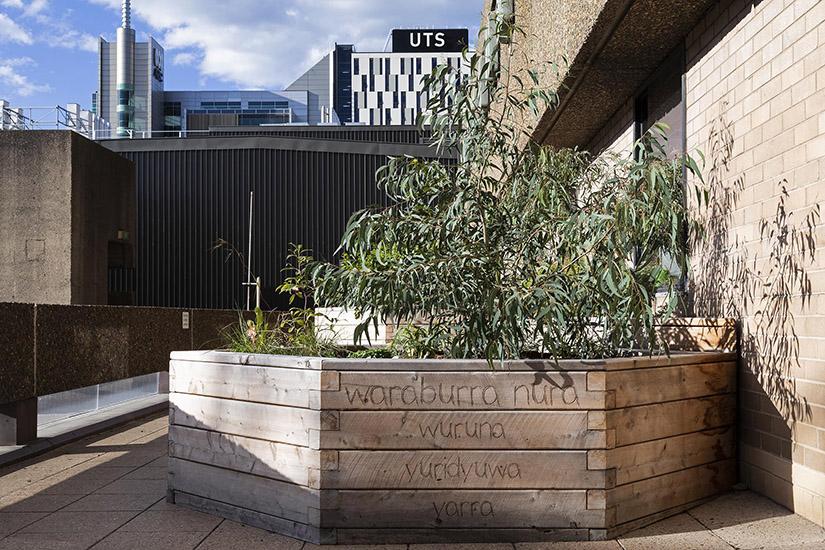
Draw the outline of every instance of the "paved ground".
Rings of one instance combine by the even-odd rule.
[[[312,550],[315,546],[165,503],[167,417],[161,416],[133,422],[124,426],[57,449],[33,460],[0,470],[0,549],[103,548],[129,549],[237,549]],[[515,544],[518,550],[566,549],[599,550],[719,549],[744,548],[825,550],[825,530],[777,505],[750,492],[735,492],[631,534],[618,541],[591,543]],[[409,550],[514,550],[511,544],[467,545],[412,545]],[[405,544],[385,548],[405,550]]]

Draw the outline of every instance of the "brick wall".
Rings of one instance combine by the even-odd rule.
[[[736,1],[719,3],[686,38],[687,150],[701,149],[706,157],[705,178],[711,194],[711,206],[701,212],[707,227],[706,239],[694,250],[693,294],[696,314],[742,318],[740,396],[740,453],[742,477],[751,487],[821,525],[825,525],[825,247],[825,228],[818,209],[825,196],[825,1],[809,0]]]

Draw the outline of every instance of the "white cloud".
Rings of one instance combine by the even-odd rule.
[[[33,38],[26,30],[4,13],[0,13],[0,43],[5,42],[14,42],[22,44],[33,44]]]
[[[196,62],[197,58],[196,54],[189,52],[182,52],[174,55],[172,61],[173,65],[179,66],[190,65],[194,64]]]
[[[44,24],[53,31],[46,36],[43,41],[52,46],[57,46],[69,49],[75,49],[90,52],[97,52],[98,48],[98,37],[72,29],[59,23],[51,22]]]
[[[4,6],[5,7],[10,7],[14,8],[21,9],[24,7],[22,0],[2,0],[1,2],[0,0],[0,5]]]
[[[48,7],[48,0],[33,0],[25,7],[24,12],[25,14],[31,16],[41,13],[44,9]]]
[[[38,84],[33,82],[26,76],[20,73],[19,68],[34,65],[34,61],[30,58],[20,58],[0,59],[0,83],[4,87],[12,88],[5,94],[0,93],[0,95],[21,96],[28,96],[34,93],[38,93],[51,91],[51,87],[45,84]]]
[[[392,27],[440,26],[445,27],[466,26],[477,27],[483,4],[482,0],[417,0],[413,3],[384,0],[232,0],[142,0],[133,4],[133,26],[155,32],[156,38],[169,50],[198,51],[200,75],[231,82],[243,87],[274,88],[288,84],[318,60],[320,52],[329,51],[335,43],[353,43],[359,51],[381,50]],[[87,0],[94,3],[120,10],[120,0]],[[111,31],[120,21],[113,12]]]

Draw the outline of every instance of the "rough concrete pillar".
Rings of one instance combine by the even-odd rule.
[[[37,437],[37,397],[11,403],[0,404],[0,446],[23,445],[34,441]]]

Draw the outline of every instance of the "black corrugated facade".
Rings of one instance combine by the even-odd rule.
[[[376,187],[375,172],[390,155],[409,154],[432,157],[435,150],[424,146],[266,137],[210,137],[193,139],[122,140],[108,141],[103,144],[133,161],[136,167],[137,213],[136,257],[137,261],[137,304],[147,306],[206,308],[237,308],[245,306],[246,292],[242,285],[247,276],[242,261],[213,248],[220,239],[230,243],[247,256],[249,193],[254,191],[252,268],[265,284],[264,301],[271,309],[286,305],[273,289],[282,279],[289,243],[300,243],[311,249],[317,258],[332,259],[350,215],[369,205],[386,203],[385,195]]]

